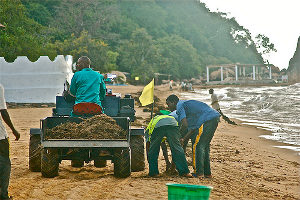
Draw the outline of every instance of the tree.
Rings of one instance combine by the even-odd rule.
[[[104,41],[91,38],[87,31],[83,31],[78,38],[73,33],[70,38],[65,40],[62,42],[58,41],[54,44],[49,44],[48,48],[49,47],[55,54],[72,55],[75,61],[82,56],[88,56],[91,60],[91,65],[94,69],[103,73],[115,69],[116,64],[115,62],[118,55],[117,53],[110,51],[109,46]]]
[[[262,34],[258,34],[255,38],[256,40],[256,44],[255,42],[256,48],[260,54],[261,55],[266,57],[272,52],[277,52],[277,49],[276,49],[274,44],[270,42],[270,39],[266,36]],[[265,58],[264,61],[265,63],[269,63],[268,59]]]
[[[147,32],[145,29],[137,29],[132,33],[131,40],[123,43],[119,50],[120,54],[120,61],[119,59],[120,70],[130,72],[132,77],[138,76],[144,78],[144,81],[147,81],[153,78],[154,68],[158,61],[159,56],[151,36]]]
[[[177,35],[174,35],[166,37],[157,40],[157,48],[163,60],[158,68],[157,68],[160,73],[169,74],[176,79],[182,79],[196,77],[201,70],[201,64],[200,59],[195,48],[188,41]]]
[[[8,0],[0,0],[1,9],[0,10],[0,20],[7,28],[0,30],[0,56],[4,56],[6,60],[10,62],[14,61],[17,56],[26,56],[32,61],[36,61],[44,50],[44,46],[47,42],[47,39],[43,37],[42,32],[44,28],[33,20],[28,18],[25,14],[26,9],[21,3],[20,1],[16,0],[12,1]]]

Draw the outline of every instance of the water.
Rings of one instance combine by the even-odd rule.
[[[271,131],[272,135],[262,135],[264,138],[278,141],[284,144],[276,147],[291,149],[297,151],[300,156],[300,83],[288,86],[280,86],[272,87],[268,86],[254,87],[234,87],[218,88],[214,89],[216,94],[221,97],[219,102],[222,112],[229,117],[238,119],[244,121],[244,124],[254,125],[254,126]],[[201,89],[199,90],[195,90],[195,93],[184,93],[181,95],[187,99],[193,99],[202,101],[210,105],[211,101],[208,93],[208,89]]]

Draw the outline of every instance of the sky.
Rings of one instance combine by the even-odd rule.
[[[239,24],[250,31],[252,38],[259,34],[262,34],[269,37],[270,41],[274,44],[277,51],[269,55],[269,57],[265,57],[273,64],[281,69],[288,68],[289,61],[293,56],[296,49],[298,38],[300,35],[300,0],[199,0],[202,2],[212,11],[216,12],[217,11],[227,13],[229,17],[234,17]]]

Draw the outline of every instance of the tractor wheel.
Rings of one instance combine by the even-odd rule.
[[[48,178],[52,178],[56,176],[58,176],[59,163],[59,159],[58,152],[56,149],[43,149],[41,155],[41,170],[42,176]]]
[[[97,159],[95,159],[94,162],[94,166],[98,168],[101,168],[106,167],[107,163],[107,160]]]
[[[30,136],[29,151],[29,167],[30,171],[35,172],[40,172],[41,170],[41,140],[40,135],[32,135]]]
[[[130,155],[130,148],[128,148],[124,149],[118,150],[114,152],[114,176],[118,177],[123,178],[129,177],[131,173],[131,169],[130,162],[131,164]]]
[[[84,161],[82,160],[71,160],[71,166],[76,168],[80,168],[84,166]]]
[[[144,143],[144,137],[140,135],[135,135],[130,137],[131,156],[131,169],[133,172],[142,171],[145,169],[145,162]]]

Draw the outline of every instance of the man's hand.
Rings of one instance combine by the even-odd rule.
[[[20,133],[16,130],[13,130],[13,133],[16,139],[14,140],[18,141],[20,137]]]
[[[184,146],[185,140],[184,138],[181,138],[180,141],[182,148]]]

